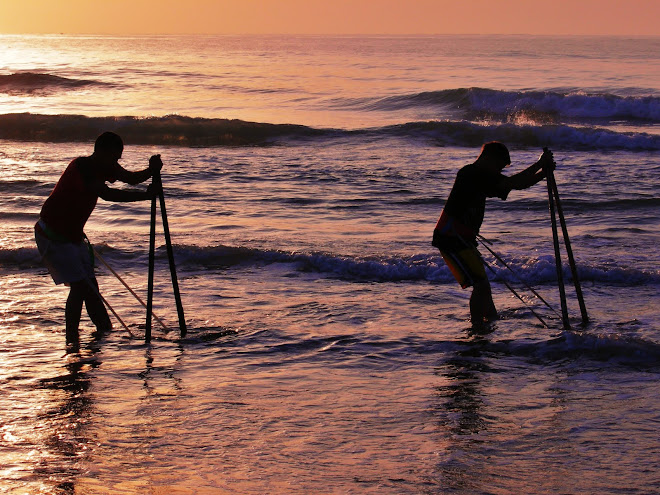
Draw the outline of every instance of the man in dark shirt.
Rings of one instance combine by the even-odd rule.
[[[39,220],[35,226],[35,237],[38,248],[55,283],[70,285],[70,290],[65,309],[67,345],[74,351],[78,349],[79,335],[78,327],[84,302],[89,315],[99,332],[104,332],[112,327],[100,295],[94,272],[90,246],[85,243],[84,227],[96,204],[99,197],[107,201],[124,202],[139,201],[154,198],[157,192],[151,185],[146,191],[132,191],[109,188],[106,183],[119,181],[134,185],[144,182],[163,166],[159,155],[151,156],[148,169],[132,173],[118,164],[123,152],[123,142],[117,134],[106,132],[97,137],[92,156],[75,158],[65,170],[54,189],[42,207]]]
[[[478,327],[497,318],[497,313],[492,298],[490,284],[486,275],[482,258],[477,249],[477,236],[484,218],[486,198],[495,197],[506,200],[510,191],[529,188],[545,178],[547,169],[554,169],[553,154],[548,150],[544,151],[539,160],[523,171],[509,177],[502,174],[502,170],[511,163],[508,150],[504,144],[497,142],[491,142],[483,145],[480,155],[474,163],[461,168],[457,174],[455,182],[434,231],[432,244],[440,250],[442,256],[456,279],[463,288],[474,287],[470,300],[470,313],[473,326]]]

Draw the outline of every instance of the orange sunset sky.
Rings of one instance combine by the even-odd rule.
[[[659,35],[660,0],[349,0],[39,0],[0,0],[0,34],[24,33],[109,34],[333,34],[583,34]]]

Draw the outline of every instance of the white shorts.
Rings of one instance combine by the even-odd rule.
[[[35,234],[35,238],[38,249],[48,270],[56,284],[69,284],[86,279],[95,280],[93,261],[89,246],[83,241],[77,244],[70,242],[64,242],[52,241],[37,231]]]

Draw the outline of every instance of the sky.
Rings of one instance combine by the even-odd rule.
[[[555,35],[578,34],[603,35],[660,35],[660,0],[345,0],[36,0],[0,0],[0,34],[56,33],[73,34],[384,34],[524,34]]]

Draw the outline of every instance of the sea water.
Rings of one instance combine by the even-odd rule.
[[[659,387],[660,367],[660,199],[660,38],[487,36],[381,37],[210,36],[198,37],[1,36],[0,55],[0,493],[459,493],[660,493]],[[41,206],[71,158],[90,154],[94,137],[106,129],[118,132],[126,142],[122,166],[141,170],[153,153],[162,154],[164,193],[188,335],[181,340],[159,211],[158,215],[154,310],[170,329],[167,333],[154,321],[153,342],[144,345],[145,310],[104,266],[97,262],[101,292],[126,324],[97,339],[85,314],[81,326],[81,353],[64,353],[64,306],[68,290],[53,284],[34,247],[33,228]],[[467,291],[460,289],[429,240],[458,168],[475,160],[482,142],[497,139],[512,150],[511,174],[536,161],[544,145],[554,150],[558,188],[591,323],[583,328],[570,271],[563,252],[571,330],[562,328],[546,183],[488,202],[482,233],[512,270],[502,267],[483,247],[501,320],[485,336],[470,331]],[[150,213],[149,203],[100,203],[85,228],[96,250],[130,287],[146,299]],[[524,285],[532,285],[552,308],[545,307]],[[545,328],[527,306],[549,324]]]

